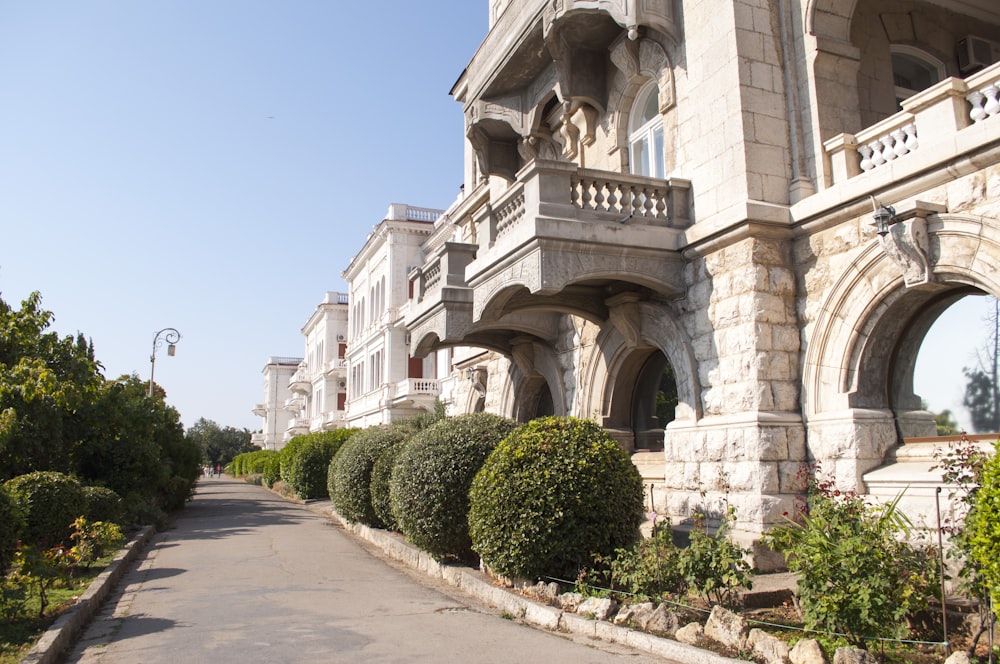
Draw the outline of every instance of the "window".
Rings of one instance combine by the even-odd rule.
[[[659,111],[659,87],[655,82],[649,84],[641,90],[635,101],[629,124],[630,161],[633,174],[664,178],[664,133],[662,116]]]
[[[897,105],[901,110],[901,102],[906,99],[942,80],[945,73],[943,63],[924,52],[916,48],[904,45],[892,45],[890,48],[893,79]]]

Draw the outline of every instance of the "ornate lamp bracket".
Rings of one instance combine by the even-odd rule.
[[[927,228],[927,217],[932,214],[943,212],[945,207],[920,201],[916,201],[899,211],[895,211],[891,220],[878,234],[880,243],[887,256],[899,267],[903,274],[905,287],[909,288],[932,283],[934,279],[930,257],[929,238]]]

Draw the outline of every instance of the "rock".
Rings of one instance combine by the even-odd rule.
[[[700,623],[695,622],[687,625],[677,630],[675,637],[677,641],[690,645],[697,645],[704,637],[704,629]]]
[[[537,598],[543,601],[550,602],[554,601],[559,594],[559,584],[554,582],[547,583],[540,581],[538,583],[528,588],[524,589],[523,593]]]
[[[561,608],[568,611],[575,612],[578,606],[584,602],[585,598],[581,593],[564,593],[555,599],[557,605]]]
[[[660,604],[651,614],[643,627],[644,630],[658,636],[662,636],[673,637],[681,626],[681,619],[679,613],[671,610],[664,604]]]
[[[650,602],[646,602],[623,606],[613,620],[613,624],[621,626],[630,626],[645,630],[645,626],[654,610],[654,605]]]
[[[792,664],[826,664],[826,658],[818,641],[814,639],[805,639],[798,642],[789,654],[789,658]]]
[[[755,628],[750,630],[746,643],[747,647],[756,655],[768,664],[787,664],[790,660],[790,649],[787,643],[763,630]]]
[[[965,651],[956,651],[949,656],[945,661],[944,664],[970,664],[970,659],[968,655]]]
[[[833,664],[877,664],[878,660],[873,654],[865,650],[851,647],[844,647],[836,649],[834,657]]]
[[[739,649],[743,647],[748,631],[746,620],[742,617],[717,604],[713,609],[705,626],[704,631],[706,637],[726,646]]]
[[[597,620],[606,620],[617,609],[617,601],[607,598],[589,597],[577,607],[576,612],[578,614],[588,616]]]

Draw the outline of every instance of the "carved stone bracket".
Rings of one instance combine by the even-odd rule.
[[[625,292],[608,299],[605,302],[609,309],[609,317],[611,322],[624,338],[628,347],[633,348],[638,347],[641,337],[641,327],[639,305],[640,296],[636,293]]]
[[[932,209],[927,205],[918,201],[913,209],[901,212],[896,217],[895,221],[888,226],[888,233],[879,236],[880,243],[887,256],[902,270],[905,286],[909,288],[934,282],[934,276],[931,268],[926,216],[940,210]]]
[[[523,376],[532,376],[535,372],[535,368],[533,338],[524,335],[513,338],[511,341],[511,347],[512,359],[514,363],[521,372]]]

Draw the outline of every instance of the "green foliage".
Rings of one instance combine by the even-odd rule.
[[[716,533],[707,532],[704,515],[695,515],[694,527],[690,535],[690,544],[680,551],[678,570],[685,578],[690,588],[707,601],[728,605],[735,604],[737,588],[750,588],[752,584],[752,570],[746,559],[750,551],[735,544],[730,537],[731,528],[736,518],[732,508],[728,508]]]
[[[327,496],[327,481],[330,462],[343,445],[356,431],[355,429],[339,429],[329,431],[310,433],[295,438],[296,444],[287,464],[287,482],[301,499],[313,499]]]
[[[124,539],[121,529],[117,524],[98,520],[93,521],[81,516],[74,521],[71,537],[73,545],[69,551],[69,560],[73,565],[88,568],[104,555],[107,551],[120,545]]]
[[[0,298],[0,481],[38,470],[71,472],[72,448],[86,427],[87,407],[101,382],[100,366],[94,358],[92,345],[82,335],[62,337],[47,331],[54,315],[40,307],[41,297],[36,291],[22,302],[20,310],[14,310]]]
[[[685,594],[688,585],[684,575],[679,572],[680,549],[673,543],[671,530],[668,523],[665,527],[657,528],[650,538],[643,538],[631,547],[616,549],[612,556],[595,555],[595,566],[586,570],[578,577],[578,588],[582,591],[591,588],[603,588],[657,600],[666,595]]]
[[[578,571],[596,554],[609,555],[617,548],[628,547],[638,539],[643,507],[643,489],[640,474],[621,447],[595,423],[568,417],[544,417],[515,430],[495,448],[473,480],[470,492],[469,528],[473,548],[493,571],[503,576],[576,578]]]
[[[977,567],[978,574],[984,586],[991,591],[994,609],[1000,618],[1000,442],[994,443],[995,453],[984,461],[979,476],[979,488],[975,495],[971,510],[967,516],[965,525],[967,534],[968,550]]]
[[[38,471],[7,480],[3,487],[25,519],[21,537],[26,543],[44,548],[53,547],[69,541],[71,525],[76,518],[84,513],[86,507],[84,489],[75,478],[53,471]]]
[[[388,447],[399,445],[409,438],[410,432],[407,428],[393,425],[384,425],[365,429],[350,437],[330,464],[328,476],[328,491],[336,511],[347,520],[381,528],[385,525],[374,511],[371,498],[371,473],[376,461]]]
[[[243,453],[252,452],[256,449],[251,443],[251,432],[245,428],[239,429],[229,426],[223,428],[213,421],[201,418],[185,431],[185,438],[199,449],[201,453],[202,461],[213,466],[218,465],[226,466],[238,455]]]
[[[279,450],[280,466],[280,477],[281,481],[287,484],[291,484],[290,472],[291,470],[291,464],[300,447],[306,444],[309,438],[302,436],[296,436],[292,438]]]
[[[112,490],[105,487],[86,486],[82,488],[85,496],[86,512],[85,514],[88,520],[116,523],[121,521],[123,513],[122,499]]]
[[[435,401],[433,411],[423,413],[409,417],[395,423],[396,425],[410,430],[411,435],[423,430],[446,418],[446,408],[444,403],[439,400]]]
[[[407,447],[408,443],[388,446],[379,456],[372,469],[370,484],[371,499],[373,510],[386,529],[398,532],[400,527],[391,505],[390,494],[390,482],[398,458],[403,448]]]
[[[23,526],[23,517],[13,500],[4,489],[0,486],[0,582],[4,577],[14,556]]]
[[[514,421],[487,413],[476,413],[439,421],[415,435],[402,449],[391,479],[389,495],[392,511],[402,531],[411,543],[439,557],[466,557],[472,552],[468,525],[469,491],[474,477],[496,445],[517,427]]]
[[[938,570],[932,548],[911,545],[904,538],[911,534],[909,522],[897,508],[898,500],[884,505],[867,505],[859,495],[838,491],[830,481],[814,481],[810,485],[807,509],[793,521],[772,530],[765,541],[776,550],[785,553],[790,570],[799,573],[798,596],[807,628],[845,634],[851,643],[863,648],[871,638],[904,638],[908,635],[907,617],[924,608],[935,589]]]
[[[280,481],[280,454],[276,451],[269,450],[267,455],[263,457],[263,462],[260,467],[263,482],[268,488],[272,488],[276,482]]]

